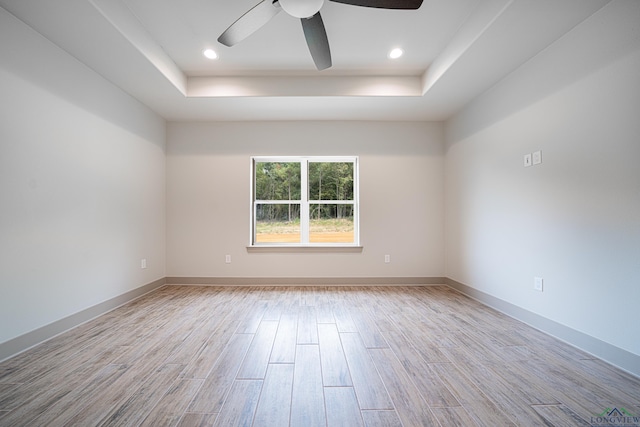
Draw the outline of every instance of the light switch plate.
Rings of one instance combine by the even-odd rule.
[[[534,277],[534,290],[541,292],[543,291],[543,278],[538,277]]]
[[[524,156],[524,167],[528,167],[532,166],[532,154],[530,153],[525,155]]]

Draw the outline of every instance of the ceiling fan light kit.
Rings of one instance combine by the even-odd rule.
[[[301,19],[303,30],[308,47],[317,69],[321,70],[331,67],[332,63],[330,49],[326,32],[320,12],[325,0],[263,0],[243,15],[224,31],[218,39],[221,44],[230,47],[240,42],[266,24],[282,10],[291,16]],[[328,0],[334,2],[356,6],[373,8],[388,9],[417,10],[422,4],[423,0]]]
[[[309,18],[313,16],[319,12],[325,0],[279,0],[280,5],[285,12],[294,17],[301,18]]]

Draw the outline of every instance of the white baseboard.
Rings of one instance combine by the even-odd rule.
[[[271,278],[249,277],[166,277],[166,284],[185,285],[204,285],[227,286],[346,286],[369,285],[406,286],[446,284],[446,278],[442,277],[300,277],[296,278],[290,277]]]

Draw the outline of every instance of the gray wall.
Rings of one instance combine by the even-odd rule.
[[[446,275],[454,280],[640,356],[640,309],[640,147],[640,39],[637,18],[632,26],[624,9],[632,3],[617,2],[608,6],[463,110],[447,124],[446,173]],[[523,155],[542,149],[543,164],[523,168]],[[542,293],[533,290],[535,275],[545,279]]]
[[[167,134],[167,172],[168,276],[190,277],[441,277],[444,271],[443,196],[443,143],[442,124],[382,122],[236,122],[208,124],[196,123],[169,123]],[[248,253],[250,222],[250,159],[251,155],[358,155],[360,160],[361,253]],[[225,254],[232,255],[232,264],[225,264]],[[391,255],[391,264],[384,264],[384,254]]]
[[[0,8],[0,150],[0,343],[81,311],[165,276],[165,170],[165,125],[162,119],[37,34]],[[141,270],[141,258],[148,259],[148,269]]]

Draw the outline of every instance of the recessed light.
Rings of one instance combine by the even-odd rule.
[[[390,51],[388,56],[392,59],[396,59],[402,56],[404,52],[403,51],[403,50],[399,48],[395,48]]]
[[[205,49],[203,52],[203,54],[206,58],[211,59],[216,59],[218,58],[218,54],[212,49]]]

